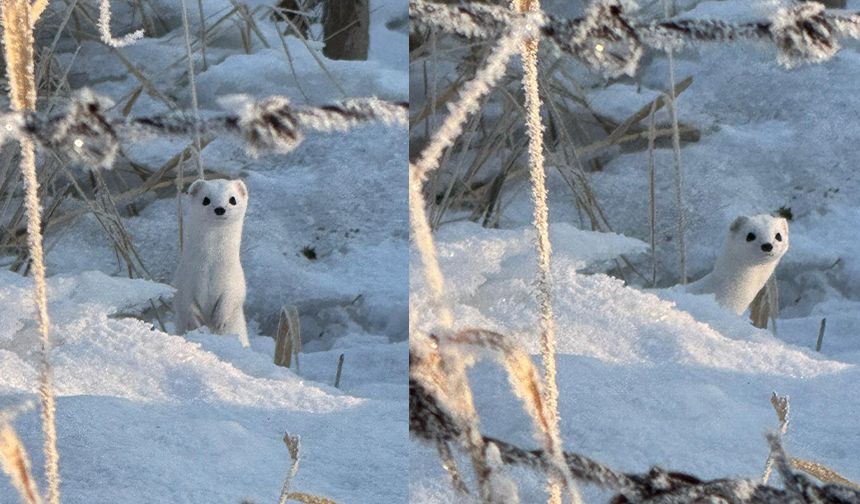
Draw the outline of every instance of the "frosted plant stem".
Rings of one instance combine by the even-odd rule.
[[[206,31],[205,16],[203,6],[203,0],[198,0],[198,8],[200,20],[200,32],[201,54],[203,69],[203,71],[207,71],[208,67],[206,55],[206,45],[207,41],[206,37],[207,33]]]
[[[290,486],[298,471],[300,459],[300,440],[298,436],[290,436],[289,433],[285,433],[284,441],[290,454],[291,460],[290,469],[285,478],[279,499],[277,504],[285,504],[288,502],[290,494]]]
[[[537,233],[538,288],[537,294],[540,312],[541,344],[544,373],[544,385],[543,390],[550,438],[560,445],[558,405],[558,390],[556,376],[556,339],[552,300],[551,245],[549,238],[548,211],[543,148],[543,128],[540,110],[538,63],[539,37],[524,39],[521,45],[521,57],[523,62],[526,117],[529,140],[528,152],[534,205],[534,226]],[[550,504],[561,504],[562,483],[557,474],[550,476],[548,488]],[[540,12],[540,0],[513,0],[512,5],[519,13]],[[577,504],[581,502],[581,497],[571,478],[566,478],[571,501]],[[561,446],[555,446],[553,451],[561,454]]]
[[[23,175],[25,194],[24,202],[27,213],[27,240],[34,282],[34,299],[41,346],[39,394],[42,408],[41,416],[44,438],[45,471],[48,482],[48,504],[60,504],[59,454],[57,448],[57,438],[55,418],[55,402],[51,360],[50,321],[48,312],[41,228],[41,211],[38,193],[38,183],[35,164],[35,147],[32,140],[23,138],[19,140],[21,151],[20,167]],[[33,28],[35,21],[31,16],[29,0],[1,0],[0,7],[2,11],[3,36],[12,109],[19,111],[34,111],[36,103],[36,86],[34,73]]]
[[[655,155],[655,142],[656,132],[655,115],[657,102],[655,100],[652,104],[650,111],[648,144],[649,160],[649,226],[650,230],[651,266],[651,286],[656,287],[657,267],[656,242],[656,186]]]
[[[131,44],[144,36],[144,30],[137,30],[119,39],[114,38],[110,32],[110,25],[111,17],[110,4],[109,0],[101,0],[99,7],[99,15],[98,26],[101,36],[101,40],[108,45],[117,48],[123,47]]]
[[[778,396],[774,391],[771,398],[771,403],[777,416],[779,423],[779,428],[776,434],[780,440],[786,434],[789,425],[790,401],[788,396]],[[768,456],[762,478],[762,483],[767,484],[773,469],[775,460],[773,451],[771,451]]]
[[[438,91],[437,87],[438,75],[438,67],[439,65],[437,49],[437,31],[435,27],[431,30],[430,37],[432,60],[432,71],[430,76],[431,88],[431,107],[430,114],[428,119],[431,129],[435,129],[435,125],[437,109]]]
[[[508,61],[519,49],[520,42],[527,36],[533,34],[539,24],[534,20],[523,27],[514,27],[499,40],[491,52],[484,66],[477,71],[473,79],[464,84],[456,102],[449,106],[449,113],[430,141],[414,164],[414,169],[418,178],[423,181],[429,173],[436,169],[443,151],[453,143],[461,132],[466,120],[470,113],[478,110],[480,100],[489,93],[494,85],[503,75]]]
[[[42,504],[42,499],[35,484],[28,455],[24,446],[12,427],[7,423],[1,423],[0,428],[0,468],[10,479],[13,487],[17,492],[23,504]]]
[[[447,330],[453,326],[453,319],[450,308],[444,298],[444,277],[439,264],[426,210],[426,204],[423,192],[423,181],[419,174],[418,169],[414,164],[409,166],[409,198],[410,216],[413,239],[418,249],[422,261],[425,279],[428,285],[433,302],[438,311],[440,325]],[[411,327],[418,321],[410,321]],[[414,313],[410,310],[410,315]]]
[[[508,61],[518,49],[519,42],[532,31],[536,29],[537,23],[532,22],[524,29],[513,29],[499,40],[484,66],[477,71],[475,77],[464,85],[456,102],[449,107],[450,112],[414,164],[409,165],[409,196],[410,218],[413,238],[422,260],[425,278],[435,305],[439,311],[439,322],[443,328],[450,328],[453,324],[453,318],[449,307],[444,299],[444,278],[439,265],[431,229],[426,210],[426,203],[423,193],[423,185],[427,175],[438,167],[439,160],[444,150],[453,143],[461,131],[469,114],[478,109],[479,102],[492,88],[504,72]]]
[[[668,48],[667,53],[669,65],[669,96],[668,105],[671,116],[673,132],[672,136],[673,144],[673,155],[675,174],[675,195],[677,214],[677,225],[680,283],[685,286],[687,282],[686,261],[686,243],[685,239],[686,225],[686,219],[683,196],[684,188],[684,175],[681,157],[680,137],[676,103],[675,84],[675,67],[673,50]],[[670,17],[670,6],[667,0],[663,0],[666,18]]]
[[[56,409],[53,385],[53,370],[50,358],[51,347],[50,332],[50,322],[47,306],[44,260],[41,231],[41,210],[38,197],[38,185],[35,167],[35,149],[32,141],[26,140],[21,143],[21,165],[25,183],[25,204],[28,216],[28,244],[34,281],[34,295],[36,303],[41,345],[39,396],[42,404],[42,420],[44,435],[45,469],[49,486],[48,504],[59,504],[60,500],[59,481],[59,455],[57,447],[57,436],[55,415]]]
[[[182,252],[184,243],[184,237],[182,199],[182,189],[184,177],[184,172],[183,168],[185,160],[184,156],[181,152],[177,166],[176,193],[178,228],[178,235],[179,251]]]
[[[201,143],[199,127],[199,123],[200,119],[199,114],[194,67],[190,39],[190,33],[187,9],[186,0],[181,0],[184,37],[188,62],[188,73],[192,104],[192,111],[194,115],[194,131],[195,153],[195,161],[200,179],[204,179],[204,171],[201,156]]]

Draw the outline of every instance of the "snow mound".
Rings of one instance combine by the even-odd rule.
[[[385,336],[344,336],[334,351],[303,355],[302,374],[327,381],[333,379],[338,353],[347,356],[341,390],[307,380],[290,370],[272,365],[273,343],[269,338],[254,338],[252,349],[244,349],[232,338],[195,331],[186,337],[169,335],[140,320],[116,317],[114,313],[171,293],[171,287],[152,282],[109,277],[97,271],[48,278],[53,361],[58,407],[59,443],[65,502],[176,502],[179,495],[194,496],[182,502],[237,502],[246,495],[262,501],[274,501],[290,459],[280,438],[285,430],[303,437],[304,462],[296,488],[348,502],[395,501],[404,490],[399,483],[405,476],[396,464],[397,453],[405,453],[406,419],[392,412],[405,408],[405,343],[391,344]],[[38,334],[32,319],[31,280],[2,270],[0,345],[0,408],[35,396],[38,372]],[[38,414],[30,413],[15,423],[40,468]],[[386,366],[368,374],[361,371],[365,362]],[[0,482],[0,495],[12,495],[6,480]],[[92,485],[92,474],[99,474],[99,485]]]
[[[856,479],[857,470],[850,446],[858,446],[860,436],[843,421],[855,404],[852,382],[860,377],[856,360],[837,359],[855,354],[819,354],[752,327],[749,321],[721,308],[711,296],[689,295],[680,288],[642,292],[608,275],[576,272],[588,262],[612,257],[611,250],[628,253],[642,249],[640,242],[613,235],[588,232],[557,233],[554,228],[554,305],[557,336],[561,431],[566,448],[590,456],[621,470],[640,472],[655,464],[708,478],[736,476],[755,478],[760,474],[768,453],[763,434],[776,428],[777,422],[768,400],[772,391],[791,395],[794,418],[788,439],[789,450],[796,456],[821,460]],[[467,227],[440,229],[440,254],[455,322],[458,328],[478,327],[496,330],[511,337],[533,354],[540,353],[534,286],[535,269],[528,231],[479,230]],[[529,422],[498,366],[480,362],[469,374],[483,433],[526,447],[534,445]],[[410,495],[414,502],[430,503],[455,501],[434,448],[412,443]],[[419,330],[432,331],[436,324],[417,256],[413,254],[411,304],[417,316]],[[543,481],[529,471],[514,470],[523,503],[544,500]],[[800,331],[814,332],[809,320],[788,320],[779,327],[792,343],[799,340]],[[587,503],[605,501],[608,496],[590,487],[585,493]],[[458,452],[457,463],[470,479],[468,457]],[[844,320],[835,332],[844,332]]]
[[[665,300],[655,294],[627,287],[621,281],[602,274],[584,275],[575,271],[593,263],[643,251],[645,243],[618,235],[578,230],[570,225],[558,224],[551,227],[551,237],[554,247],[554,296],[559,352],[596,358],[613,364],[632,363],[653,365],[682,364],[739,372],[802,377],[837,372],[846,368],[847,364],[818,358],[808,351],[792,347],[717,307],[712,297],[688,295],[682,292],[663,293]],[[488,230],[472,225],[444,227],[440,232],[439,253],[459,327],[477,326],[496,329],[516,339],[531,353],[539,353],[537,308],[534,299],[536,270],[531,231]],[[421,271],[413,271],[413,305],[420,306],[425,296]],[[701,322],[693,314],[710,316]],[[684,309],[671,300],[673,296],[681,302]]]

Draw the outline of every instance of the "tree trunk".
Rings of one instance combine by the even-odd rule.
[[[326,0],[324,8],[324,28],[325,46],[322,53],[330,59],[343,60],[366,60],[368,55],[369,41],[369,0]]]

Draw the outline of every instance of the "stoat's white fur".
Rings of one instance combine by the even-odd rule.
[[[190,185],[186,198],[187,208],[183,223],[183,247],[174,279],[174,285],[177,289],[174,299],[176,329],[179,335],[204,325],[217,334],[237,334],[243,346],[249,345],[243,307],[246,291],[244,274],[240,260],[240,248],[243,223],[248,200],[247,188],[241,180],[198,180]]]
[[[687,291],[696,294],[713,293],[722,306],[740,315],[746,310],[773,273],[781,258],[789,248],[789,233],[787,219],[764,214],[749,217],[745,216],[738,217],[731,225],[725,241],[723,252],[716,261],[713,271],[697,281],[687,286]]]

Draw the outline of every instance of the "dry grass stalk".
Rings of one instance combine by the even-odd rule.
[[[523,408],[532,420],[535,438],[547,455],[547,461],[553,470],[547,472],[554,479],[561,480],[568,489],[572,500],[581,499],[571,473],[564,460],[561,438],[557,428],[552,425],[553,418],[546,402],[538,372],[527,353],[523,349],[512,343],[501,334],[481,329],[468,329],[446,339],[451,342],[462,345],[470,345],[495,352],[506,371],[511,389],[522,402]],[[558,499],[562,498],[559,490]]]
[[[44,435],[45,469],[49,487],[48,504],[60,504],[59,455],[56,444],[55,400],[53,386],[53,374],[50,358],[51,345],[50,338],[50,321],[48,313],[39,197],[34,143],[28,139],[20,139],[21,154],[20,167],[23,175],[25,190],[25,205],[27,212],[28,245],[34,281],[34,297],[41,343],[41,358],[39,392],[42,405],[42,423]],[[4,31],[3,35],[12,110],[19,111],[34,111],[36,103],[36,86],[34,70],[34,38],[33,29],[37,19],[28,0],[3,0],[0,7]],[[35,13],[44,12],[44,3],[40,3]]]
[[[206,54],[207,35],[205,15],[203,7],[203,0],[198,0],[198,8],[200,27],[200,31],[199,35],[200,39],[200,46],[203,70],[205,72],[208,68]]]
[[[423,180],[416,165],[409,165],[409,204],[411,227],[413,239],[421,257],[424,275],[432,298],[438,310],[439,322],[443,328],[449,329],[453,324],[453,318],[450,308],[444,299],[444,277],[439,264],[428,218],[426,211],[426,204],[423,192]],[[410,310],[410,319],[414,316],[416,310]],[[414,326],[418,321],[410,320],[410,326]]]
[[[299,354],[301,350],[301,327],[299,315],[297,307],[292,305],[285,305],[281,310],[279,318],[274,359],[276,365],[287,367],[291,367],[293,358],[295,355],[296,371],[299,372]]]
[[[655,156],[655,132],[656,128],[655,119],[655,114],[657,106],[657,101],[651,103],[649,118],[648,153],[649,193],[649,225],[650,239],[651,261],[651,287],[656,286],[657,277],[656,226],[656,179]]]
[[[181,0],[183,31],[184,36],[186,53],[188,61],[188,71],[189,85],[191,94],[192,110],[195,119],[194,126],[195,160],[198,173],[198,178],[203,179],[205,178],[201,155],[201,137],[199,127],[199,118],[198,102],[192,49],[191,48],[189,24],[186,2],[185,0]]]
[[[483,67],[476,72],[474,78],[464,84],[459,93],[457,101],[449,106],[450,112],[438,129],[434,132],[433,137],[414,164],[414,169],[419,180],[424,180],[429,173],[438,167],[439,160],[444,150],[455,142],[469,114],[478,110],[481,99],[485,96],[504,73],[508,61],[518,50],[522,40],[536,31],[537,17],[532,23],[528,17],[522,26],[513,27],[495,45]]]
[[[301,492],[292,492],[288,494],[287,493],[285,503],[289,501],[299,502],[305,504],[336,504],[335,501],[327,498]]]
[[[442,466],[446,471],[451,479],[452,485],[457,492],[461,495],[466,495],[469,493],[466,485],[460,473],[450,449],[450,445],[446,442],[437,442],[436,445],[438,454],[439,454]]]
[[[770,320],[772,323],[772,330],[776,335],[777,329],[777,324],[776,320],[779,314],[779,295],[778,286],[775,275],[772,275],[753,300],[750,306],[750,318],[754,326],[759,328],[766,329]]]
[[[334,383],[334,387],[339,388],[342,375],[342,372],[345,356],[342,352],[339,356],[336,369],[336,373]]]
[[[860,490],[860,485],[848,479],[831,469],[821,464],[811,461],[792,457],[790,460],[793,467],[813,476],[824,483],[841,485]]]
[[[816,343],[816,351],[820,352],[823,342],[826,326],[826,318],[822,318],[819,329],[819,332]]]
[[[860,490],[860,485],[846,478],[835,471],[819,463],[798,458],[793,457],[789,457],[788,460],[793,467],[813,476],[824,483],[831,484],[836,484],[852,488],[856,490]],[[788,396],[778,396],[775,391],[771,397],[771,403],[777,416],[779,423],[779,428],[776,435],[778,437],[784,436],[787,431],[790,420],[790,401]],[[768,457],[762,481],[763,483],[767,483],[771,474],[775,461],[773,452],[771,452]]]
[[[556,381],[556,343],[555,326],[552,303],[551,250],[549,231],[546,180],[543,151],[543,128],[540,107],[538,64],[539,38],[535,36],[522,41],[521,55],[523,63],[523,85],[525,92],[526,121],[529,139],[529,161],[534,207],[534,226],[537,233],[537,250],[538,270],[537,293],[540,310],[541,344],[544,369],[544,397],[548,423],[547,427],[553,438],[559,438],[558,399],[558,389]],[[540,0],[513,0],[512,5],[519,13],[540,12]],[[561,504],[561,484],[557,481],[551,481],[549,487],[549,504]],[[575,488],[571,487],[571,498],[574,503],[581,501]]]
[[[26,450],[15,432],[9,424],[4,424],[0,429],[0,467],[10,477],[13,487],[18,492],[21,499],[25,504],[41,504],[42,500],[39,494],[33,477],[29,460]]]
[[[787,431],[790,420],[790,400],[788,396],[780,396],[773,392],[770,401],[775,412],[779,423],[778,436],[783,436]],[[766,484],[771,476],[774,464],[773,453],[770,453],[767,459],[765,469],[762,478],[762,483]]]
[[[417,417],[412,414],[416,409],[414,405],[422,399],[414,391],[434,390],[439,396],[447,398],[447,379],[442,370],[440,361],[441,357],[438,351],[438,340],[423,333],[415,332],[410,335],[410,352],[409,356],[410,368],[410,422],[415,421]],[[450,443],[458,441],[457,436],[440,436],[432,439],[440,456],[441,464],[451,478],[452,485],[457,492],[462,495],[467,495],[469,491],[458,469],[450,448]],[[450,418],[447,412],[427,415],[420,414],[420,421],[433,423],[435,418]],[[410,433],[415,431],[410,425]]]
[[[674,54],[672,48],[667,48],[666,52],[668,57],[669,67],[669,96],[668,107],[671,117],[673,132],[672,138],[673,146],[673,157],[675,172],[675,199],[677,215],[677,238],[679,258],[679,267],[680,283],[685,286],[687,282],[686,259],[686,242],[685,238],[686,228],[686,219],[683,196],[684,188],[684,174],[681,158],[680,135],[676,103],[675,82],[675,67]],[[670,17],[670,6],[667,0],[663,0],[663,4],[666,18]]]
[[[144,36],[144,30],[137,30],[119,39],[115,38],[111,35],[110,29],[111,13],[109,0],[101,0],[99,7],[99,18],[98,25],[101,35],[101,40],[108,45],[117,48],[126,46],[133,43]]]
[[[461,424],[465,437],[465,444],[478,482],[480,502],[491,503],[497,503],[491,483],[492,469],[489,465],[486,458],[486,446],[480,433],[479,420],[475,406],[472,391],[469,385],[464,360],[459,351],[453,348],[443,348],[440,352],[442,357],[440,361],[442,373],[447,377],[449,387],[448,392],[449,406]]]
[[[501,496],[496,496],[492,484],[492,469],[486,461],[486,446],[480,432],[479,421],[465,367],[470,362],[457,346],[440,344],[440,337],[415,334],[410,336],[410,348],[422,349],[423,358],[414,362],[415,366],[410,365],[410,375],[421,382],[426,387],[437,392],[444,402],[446,413],[450,415],[462,434],[460,441],[470,458],[479,488],[479,497],[482,503],[500,503]]]
[[[290,436],[287,431],[283,439],[291,458],[291,464],[290,469],[285,478],[279,500],[279,504],[283,504],[287,501],[290,485],[298,471],[300,456],[300,438],[297,436]]]
[[[289,492],[291,482],[295,477],[299,468],[301,444],[299,436],[291,436],[287,431],[283,439],[291,458],[291,465],[284,482],[278,503],[285,504],[289,501],[299,502],[307,504],[337,504],[333,500],[323,497],[311,494],[300,492]]]

